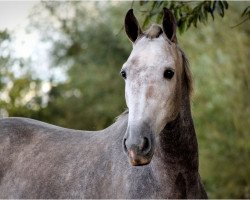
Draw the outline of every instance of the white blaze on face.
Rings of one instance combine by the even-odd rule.
[[[144,37],[140,39],[134,44],[133,49],[127,61],[123,66],[123,70],[126,70],[126,83],[125,90],[126,102],[129,109],[129,124],[136,124],[142,122],[150,123],[152,129],[155,133],[159,133],[167,122],[171,121],[176,114],[176,98],[177,94],[178,70],[176,66],[177,54],[174,48],[161,36],[157,38],[151,39]],[[171,80],[164,78],[164,71],[167,69],[172,69],[175,73]]]

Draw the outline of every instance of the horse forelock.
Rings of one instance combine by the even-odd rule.
[[[152,39],[154,38],[158,38],[163,32],[163,31],[160,25],[154,24],[152,24],[147,31],[144,32],[145,37],[148,38]]]

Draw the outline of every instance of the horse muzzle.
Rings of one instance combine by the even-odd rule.
[[[143,125],[143,128],[137,127],[128,128],[128,129],[125,136],[123,140],[123,147],[125,152],[128,156],[131,164],[133,166],[140,166],[149,164],[153,156],[154,150],[154,138],[151,129],[147,128],[146,129]]]

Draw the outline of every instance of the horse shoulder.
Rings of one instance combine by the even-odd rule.
[[[81,131],[62,128],[45,123],[30,119],[22,118],[8,118],[0,120],[0,198],[26,198],[35,197],[58,198],[61,196],[67,196],[63,188],[69,187],[72,183],[73,178],[78,178],[72,176],[77,165],[82,163],[84,158],[84,148],[88,141],[88,132]]]
[[[0,197],[10,197],[9,194],[17,194],[12,198],[29,197],[42,197],[46,198],[65,197],[69,196],[74,197],[90,197],[96,194],[95,190],[99,190],[103,191],[107,190],[106,186],[111,184],[112,174],[116,161],[121,155],[122,151],[120,148],[126,125],[126,120],[119,120],[104,130],[91,132],[67,129],[30,119],[22,118],[7,118],[0,120],[0,192],[3,196]],[[68,193],[63,192],[65,187],[69,189]],[[22,191],[22,194],[18,194],[17,191]],[[112,193],[111,190],[106,196]],[[81,184],[81,189],[77,188]],[[15,185],[12,184],[15,179]]]

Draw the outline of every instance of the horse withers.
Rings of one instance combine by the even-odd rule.
[[[192,81],[186,57],[177,44],[176,29],[176,22],[174,16],[168,9],[164,8],[162,26],[153,24],[146,32],[142,31],[134,15],[133,10],[129,10],[125,18],[125,30],[133,45],[133,50],[121,70],[121,74],[125,81],[125,94],[128,110],[118,117],[115,123],[103,130],[94,132],[67,129],[26,118],[6,118],[0,120],[0,198],[130,198],[208,198],[201,182],[198,170],[198,146],[190,109],[190,94],[192,87]]]

